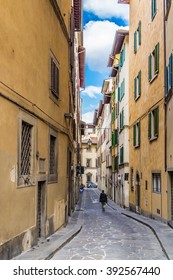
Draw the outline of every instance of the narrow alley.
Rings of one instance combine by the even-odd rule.
[[[118,259],[127,260],[135,259],[138,260],[165,260],[166,258],[158,241],[154,234],[148,227],[121,214],[118,210],[113,210],[108,204],[105,212],[102,212],[101,206],[99,202],[99,193],[97,189],[85,189],[81,196],[80,208],[78,210],[83,217],[83,225],[82,229],[78,235],[68,243],[60,250],[56,252],[52,258],[54,260],[112,260],[120,260]]]

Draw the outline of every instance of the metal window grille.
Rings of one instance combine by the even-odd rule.
[[[56,137],[55,137],[51,135],[50,138],[50,167],[49,165],[50,169],[50,174],[55,174],[56,172],[56,164],[55,153],[55,149]]]
[[[31,143],[32,129],[32,125],[29,124],[23,121],[22,123],[22,127],[21,144],[21,175],[30,175],[31,171]]]

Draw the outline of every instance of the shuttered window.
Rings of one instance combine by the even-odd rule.
[[[157,0],[151,0],[151,16],[153,20],[157,12]]]
[[[120,164],[123,164],[124,162],[124,147],[122,147],[124,146],[120,147]]]
[[[133,146],[136,148],[140,146],[140,122],[137,122],[133,127]]]
[[[153,79],[158,75],[159,69],[159,42],[155,47],[154,51],[148,56],[148,81],[151,82],[152,82]]]
[[[58,98],[59,96],[59,69],[57,64],[53,58],[51,58],[51,91],[54,95],[54,96]]]
[[[30,175],[31,173],[31,154],[32,148],[31,141],[32,125],[29,124],[23,121],[22,122],[22,127],[21,144],[21,158],[20,162],[21,166],[20,167],[21,175]]]
[[[158,107],[153,110],[154,111],[149,112],[148,117],[148,137],[150,141],[154,140],[154,139],[158,138],[159,134],[159,107]]]
[[[141,44],[141,21],[139,21],[137,30],[134,32],[134,53],[137,53],[137,51],[139,47]]]
[[[140,70],[137,76],[134,80],[134,99],[136,100],[140,97],[141,93],[141,72]]]

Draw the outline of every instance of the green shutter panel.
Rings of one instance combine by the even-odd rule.
[[[154,109],[154,136],[157,137],[158,137],[159,133],[159,107],[158,107]]]
[[[118,87],[118,103],[120,100],[120,87]]]
[[[136,100],[137,94],[137,90],[136,92],[137,88],[137,79],[135,77],[134,82],[134,100]]]
[[[158,73],[159,71],[159,42],[155,47],[155,73]]]
[[[137,32],[135,30],[134,37],[134,53],[138,52],[137,51]]]
[[[151,136],[151,111],[148,115],[148,137],[150,140]]]
[[[133,128],[133,145],[135,148],[136,144],[136,125],[134,125]]]
[[[165,67],[165,94],[167,97],[168,91],[168,67]]]
[[[140,122],[138,122],[138,144],[140,147]]]
[[[141,71],[139,71],[138,78],[138,93],[140,97],[141,94]]]
[[[138,30],[139,41],[139,45],[141,45],[141,21],[139,21]]]
[[[122,110],[122,128],[124,125],[124,110]]]
[[[152,80],[151,79],[151,60],[152,58],[151,53],[148,58],[148,81]]]
[[[172,53],[169,58],[169,88],[172,88],[173,83],[172,70]]]

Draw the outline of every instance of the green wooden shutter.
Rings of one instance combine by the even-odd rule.
[[[138,122],[138,144],[140,147],[140,122]]]
[[[165,67],[165,94],[167,97],[168,91],[168,67]]]
[[[158,107],[154,109],[154,136],[157,137],[158,137],[159,133],[159,107]]]
[[[151,77],[152,79],[151,74],[151,65],[152,55],[150,54],[148,58],[148,81],[151,81]]]
[[[139,71],[138,76],[138,93],[140,97],[141,94],[141,71]]]
[[[118,103],[120,100],[121,95],[120,97],[121,94],[121,91],[119,86],[118,89]]]
[[[141,45],[141,21],[139,21],[138,30],[139,41],[139,45]]]
[[[151,111],[148,115],[148,137],[150,140],[151,136]]]
[[[172,70],[172,53],[169,58],[169,88],[172,88],[173,83]]]
[[[136,144],[136,125],[134,125],[133,128],[133,145],[135,148]]]
[[[134,98],[136,101],[137,95],[137,78],[135,78],[134,81]]]
[[[159,71],[159,42],[155,47],[155,73],[158,73]]]
[[[134,53],[138,52],[137,51],[137,32],[135,30],[134,37]]]

